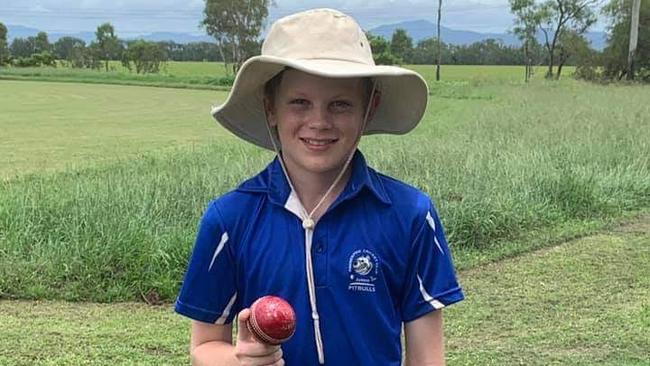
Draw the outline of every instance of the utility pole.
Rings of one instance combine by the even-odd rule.
[[[634,68],[634,61],[638,40],[639,17],[640,9],[640,0],[633,0],[631,19],[630,37],[628,59],[628,65],[627,80],[633,80],[635,71]]]
[[[437,30],[437,55],[436,76],[436,81],[440,81],[440,74],[441,54],[441,36],[440,32],[441,28],[440,21],[441,23],[441,12],[442,0],[439,0],[438,5]]]

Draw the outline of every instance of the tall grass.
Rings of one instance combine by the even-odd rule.
[[[434,89],[425,118],[414,132],[405,136],[372,136],[364,138],[361,147],[373,167],[425,190],[435,200],[455,252],[478,249],[488,250],[497,243],[568,222],[603,220],[650,206],[650,105],[650,89],[638,86],[597,86],[573,82],[506,86],[501,84],[453,84]],[[188,258],[198,220],[209,199],[235,187],[242,180],[262,169],[272,156],[253,147],[226,139],[222,142],[159,152],[80,170],[65,170],[49,175],[31,174],[4,181],[0,186],[0,296],[105,301],[130,300],[153,295],[169,300],[175,296]]]

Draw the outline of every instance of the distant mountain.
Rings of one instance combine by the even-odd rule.
[[[437,30],[435,24],[425,20],[417,20],[379,26],[368,31],[375,35],[381,36],[389,40],[396,29],[400,28],[404,29],[415,42],[428,38],[435,37]],[[500,39],[506,44],[510,45],[519,44],[517,38],[510,34],[498,34],[482,33],[471,31],[456,30],[441,26],[441,37],[443,42],[457,45],[468,44],[484,40],[489,38]]]
[[[172,41],[183,44],[193,42],[212,42],[215,40],[211,37],[206,35],[194,35],[187,33],[159,32],[146,34],[125,36],[120,38],[128,40],[135,39],[144,39],[150,41]],[[10,42],[15,38],[24,38],[37,35],[40,30],[19,25],[7,25],[8,31],[8,41]],[[48,34],[48,38],[51,43],[56,42],[60,38],[68,36],[78,38],[83,40],[87,43],[94,41],[96,37],[94,32],[60,33],[53,32]]]
[[[6,24],[7,30],[8,31],[7,36],[9,43],[15,38],[25,38],[31,36],[35,36],[39,31],[38,29],[17,25]]]
[[[36,36],[40,31],[39,29],[27,27],[19,25],[7,25],[8,31],[7,37],[10,43],[14,38],[26,38],[32,36]],[[78,38],[83,40],[88,43],[96,38],[94,32],[61,33],[52,33],[48,32],[48,39],[51,43],[55,42],[60,38],[67,36]]]
[[[76,33],[48,33],[48,38],[50,43],[54,43],[59,39],[65,37],[72,37],[81,39],[88,44],[96,39],[96,36],[94,32],[78,32]]]
[[[441,26],[441,37],[444,43],[459,45],[464,45],[485,40],[490,38],[501,40],[504,44],[513,46],[520,45],[520,41],[513,34],[507,33],[483,33],[471,31],[460,30],[456,30]],[[436,24],[425,20],[416,20],[384,25],[370,29],[369,32],[375,35],[381,36],[389,40],[396,29],[400,28],[405,29],[415,42],[436,36]],[[586,37],[591,43],[594,48],[600,50],[604,48],[606,43],[606,33],[602,32],[587,32]],[[540,42],[545,41],[541,32],[536,36]]]

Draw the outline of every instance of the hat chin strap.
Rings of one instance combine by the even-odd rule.
[[[367,107],[364,116],[362,127],[356,139],[351,152],[348,156],[344,165],[333,182],[314,208],[309,213],[305,210],[304,205],[300,202],[301,218],[305,236],[305,253],[306,271],[311,311],[311,316],[313,321],[318,358],[321,365],[325,363],[323,342],[320,327],[320,319],[317,306],[314,276],[311,251],[315,226],[313,215],[333,190],[343,176],[349,165],[359,144],[362,135],[367,125],[369,115],[375,94],[376,88],[376,83],[372,79],[372,89]],[[293,185],[268,122],[268,116],[266,116],[266,127],[274,149],[277,155],[285,177],[289,185],[297,200],[300,201],[296,191]]]

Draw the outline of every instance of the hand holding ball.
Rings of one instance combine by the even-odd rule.
[[[290,304],[280,297],[270,295],[264,296],[256,300],[250,307],[251,313],[249,320],[248,318],[247,326],[249,330],[260,342],[272,345],[278,345],[286,341],[292,337],[295,331],[296,323],[296,318],[294,310]]]

